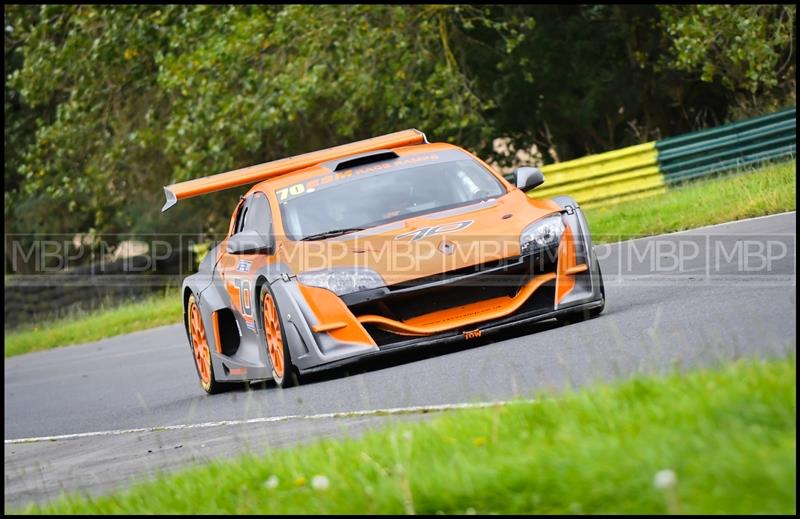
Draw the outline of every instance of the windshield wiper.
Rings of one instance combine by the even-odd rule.
[[[364,230],[366,228],[356,227],[352,227],[354,228],[349,228],[332,230],[310,235],[305,237],[300,240],[303,241],[309,241],[322,239],[330,237],[337,236],[353,232]]]

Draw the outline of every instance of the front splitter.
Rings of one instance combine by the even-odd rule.
[[[600,299],[562,309],[542,312],[538,311],[515,315],[476,326],[476,330],[480,330],[480,335],[470,331],[470,337],[465,333],[455,331],[447,332],[427,337],[413,339],[380,346],[378,351],[370,351],[362,354],[301,370],[300,374],[309,374],[350,365],[374,359],[381,356],[428,346],[456,343],[470,340],[474,337],[483,337],[517,326],[539,322],[580,311],[586,311],[594,309],[603,305],[604,301]]]

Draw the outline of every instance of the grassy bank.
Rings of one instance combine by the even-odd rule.
[[[596,243],[604,243],[683,230],[714,224],[788,211],[796,209],[796,163],[792,161],[769,165],[742,173],[688,183],[670,190],[665,194],[605,207],[591,208],[586,211],[586,216]]]
[[[195,468],[101,498],[64,497],[48,506],[27,508],[27,513],[220,513],[276,514],[291,513],[334,514],[363,513],[678,513],[796,513],[796,362],[791,359],[776,361],[738,361],[715,370],[639,379],[615,386],[601,385],[532,403],[519,403],[503,407],[455,412],[423,422],[397,424],[357,439],[320,441],[309,446],[275,451]]]
[[[92,312],[77,312],[69,316],[50,321],[39,321],[36,325],[30,326],[5,334],[5,357],[67,345],[88,342],[153,327],[180,322],[182,314],[182,307],[179,293],[173,290],[161,295],[151,297],[125,305],[97,310]]]
[[[793,161],[764,167],[748,173],[695,182],[658,196],[608,207],[587,210],[587,217],[596,243],[611,242],[629,238],[665,233],[734,220],[782,212],[796,209],[796,167]],[[38,324],[36,329],[15,331],[5,335],[5,357],[33,351],[94,340],[160,325],[179,322],[181,313],[179,297],[171,295],[123,307],[105,310],[92,314]]]

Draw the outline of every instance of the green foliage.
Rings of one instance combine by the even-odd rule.
[[[313,150],[339,142],[359,139],[406,127],[420,126],[442,138],[458,137],[461,130],[479,125],[478,103],[459,74],[454,72],[441,49],[439,26],[453,8],[346,5],[292,5],[281,9],[196,6],[192,11],[188,25],[172,35],[169,54],[159,57],[159,84],[173,101],[171,118],[165,133],[165,152],[181,156],[174,174],[177,180],[194,177],[201,171],[220,171],[247,164],[280,158],[301,149]],[[218,11],[212,18],[204,14],[212,8]]]
[[[25,149],[34,142],[37,123],[37,112],[28,108],[22,98],[18,90],[10,86],[6,80],[4,103],[4,116],[5,120],[4,131],[5,144],[4,197],[5,232],[10,232],[9,218],[13,215],[13,205],[16,199],[15,193],[19,191],[22,180],[17,172],[22,164],[22,155]],[[16,29],[9,24],[5,30],[4,65],[4,73],[6,78],[23,64],[22,47],[23,40],[18,34],[25,34],[26,29],[32,22],[31,11],[22,11],[15,17]],[[9,19],[14,7],[10,6],[4,6],[5,19]]]
[[[233,190],[182,204],[163,215],[161,186],[410,127],[424,130],[432,140],[455,142],[502,163],[511,160],[493,152],[493,138],[510,137],[513,149],[539,147],[548,163],[655,139],[794,102],[794,6],[780,6],[374,5],[167,5],[5,5],[6,232],[224,232],[239,191]]]
[[[231,460],[217,461],[141,483],[128,490],[97,497],[72,494],[49,504],[28,506],[23,513],[92,514],[414,514],[678,514],[793,514],[796,510],[796,364],[793,358],[780,360],[740,360],[712,370],[658,377],[640,377],[617,386],[597,385],[561,396],[538,395],[537,401],[455,412],[419,423],[397,424],[366,434],[361,438],[329,439],[287,449],[256,452]],[[655,485],[655,475],[666,469],[676,476],[667,488]],[[329,485],[314,485],[315,476],[325,476]]]
[[[785,43],[793,41],[797,5],[716,5],[677,6],[659,5],[663,24],[670,39],[670,64],[677,69],[699,75],[703,82],[712,82],[719,79],[725,88],[732,92],[764,95],[794,77],[794,50]]]
[[[165,42],[163,35],[147,20],[152,7],[122,6],[103,9],[96,6],[48,6],[17,6],[6,18],[15,31],[24,31],[24,64],[6,79],[18,90],[31,110],[39,110],[47,118],[37,125],[35,143],[26,149],[19,174],[22,179],[19,195],[26,202],[24,214],[27,230],[64,232],[97,228],[135,229],[135,212],[126,210],[138,206],[129,195],[158,190],[159,181],[149,171],[161,158],[158,148],[159,128],[149,120],[161,101],[154,91],[156,67],[151,55]],[[27,27],[18,20],[23,15],[30,16],[31,9],[38,9],[38,22]]]
[[[469,90],[469,82],[446,51],[448,26],[460,15],[454,6],[210,6],[195,6],[18,6],[5,9],[14,31],[24,32],[24,64],[6,76],[31,108],[47,114],[49,120],[39,122],[33,144],[27,148],[17,172],[22,179],[18,196],[25,209],[26,230],[65,231],[90,227],[102,230],[145,230],[177,224],[186,229],[222,229],[230,214],[232,197],[215,197],[216,203],[204,206],[201,219],[187,218],[185,210],[156,219],[163,185],[409,127],[420,127],[447,141],[482,135],[479,101]],[[51,217],[55,205],[64,216],[55,221]]]

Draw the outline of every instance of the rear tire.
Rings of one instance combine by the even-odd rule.
[[[271,362],[273,379],[278,387],[285,388],[296,386],[300,384],[300,378],[298,370],[292,363],[278,305],[267,283],[261,286],[260,300],[261,304],[261,321],[264,339],[264,344]]]
[[[221,383],[215,380],[210,349],[199,306],[196,302],[195,296],[191,294],[187,303],[186,323],[189,334],[189,342],[192,349],[195,367],[197,372],[201,388],[208,394],[215,394],[221,392],[223,388]]]

